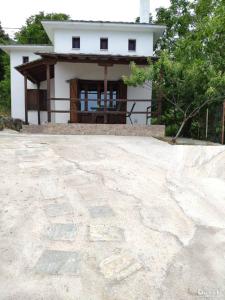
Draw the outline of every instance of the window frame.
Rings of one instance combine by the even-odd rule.
[[[22,56],[22,60],[23,64],[30,62],[29,61],[29,56]]]
[[[109,47],[109,41],[107,37],[101,37],[100,40],[100,50],[103,51],[108,51]],[[107,48],[102,48],[102,42],[104,41],[102,40],[107,41]]]
[[[81,42],[80,36],[73,36],[72,39],[72,49],[77,50],[81,49],[80,48]],[[77,42],[79,39],[79,47],[74,47],[74,40],[77,39]]]
[[[128,51],[135,52],[137,47],[137,43],[136,39],[128,39]],[[133,43],[134,41],[134,49],[129,49],[132,48],[131,46],[130,48],[130,43]]]

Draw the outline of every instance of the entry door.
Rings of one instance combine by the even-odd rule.
[[[80,104],[80,108],[81,112],[79,122],[84,123],[104,123],[104,113],[100,111],[103,110],[104,104],[104,81],[99,81],[79,80],[79,84],[78,93],[80,99],[82,100]],[[118,99],[119,95],[119,87],[117,81],[108,81],[107,102],[107,109],[111,109],[116,108],[117,103],[116,99]],[[112,119],[112,115],[108,115],[108,123],[117,123]],[[97,111],[100,114],[96,114]]]

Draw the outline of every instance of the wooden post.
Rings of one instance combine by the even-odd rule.
[[[24,88],[25,104],[25,124],[28,125],[28,99],[27,84],[27,74],[25,74],[24,77]]]
[[[89,102],[88,95],[88,87],[86,83],[85,85],[85,111],[88,111],[88,100]]]
[[[110,88],[110,108],[114,107],[113,106],[113,87],[111,83]]]
[[[51,89],[50,68],[50,64],[47,64],[46,66],[46,70],[47,86],[47,102],[48,118],[48,122],[51,123]]]
[[[99,108],[101,104],[101,84],[102,83],[98,82],[97,93],[98,93],[98,97],[97,104]]]
[[[106,112],[107,108],[107,98],[108,80],[107,82],[108,70],[107,65],[105,65],[104,68],[104,122],[106,125],[107,121],[107,116]]]
[[[224,144],[225,132],[225,102],[224,100],[223,106],[222,121],[222,133],[221,140],[221,144]]]
[[[42,124],[41,123],[40,112],[40,95],[41,97],[40,90],[40,83],[37,83],[38,92],[37,96],[37,100],[38,114],[38,125]]]
[[[71,80],[70,81],[70,123],[78,123],[78,115],[77,111],[79,110],[78,107],[78,101],[77,103],[78,97],[78,81],[77,79],[73,79]]]

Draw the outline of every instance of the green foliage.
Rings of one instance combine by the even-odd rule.
[[[50,21],[65,21],[70,19],[69,15],[64,14],[60,13],[55,13],[45,14],[44,12],[40,12],[39,14],[34,15],[30,17],[26,20],[26,25],[22,27],[20,31],[15,34],[15,38],[18,43],[23,44],[49,44],[51,43],[41,23],[41,21],[47,20]]]
[[[166,24],[167,28],[163,36],[159,40],[156,45],[156,50],[167,50],[172,51],[176,44],[177,40],[185,36],[190,30],[193,25],[193,2],[186,0],[171,0],[171,4],[169,8],[165,8],[161,7],[157,9],[156,20],[153,22],[156,24]]]
[[[1,81],[0,82],[0,114],[8,114],[10,110],[10,70],[9,58],[5,53],[3,57],[4,69],[4,75]]]
[[[222,102],[225,98],[225,51],[223,50],[225,38],[225,4],[224,0],[197,0],[193,2],[186,0],[171,0],[171,5],[168,9],[160,8],[157,13],[157,19],[154,23],[166,23],[168,28],[164,36],[159,42],[157,46],[157,52],[160,56],[159,60],[153,65],[151,62],[147,68],[142,68],[138,67],[134,64],[131,65],[131,76],[124,78],[125,83],[129,85],[143,85],[147,81],[152,80],[153,86],[156,90],[161,90],[164,99],[165,99],[163,120],[168,126],[167,132],[173,132],[179,123],[181,126],[178,135],[182,129],[184,133],[186,128],[189,133],[194,134],[198,131],[196,117],[203,107],[214,105],[217,101]]]
[[[1,49],[0,52],[0,114],[7,114],[10,110],[10,75],[9,58]],[[1,22],[0,24],[0,44],[5,44],[9,43],[9,37],[4,31],[1,26]]]
[[[4,56],[5,58],[5,54],[1,49],[0,52],[0,82],[4,77],[4,72],[5,74],[4,68],[5,60]],[[1,21],[0,23],[0,44],[7,44],[9,41],[9,37],[4,31],[1,25]]]

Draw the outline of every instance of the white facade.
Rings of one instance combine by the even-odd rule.
[[[56,30],[54,33],[54,52],[59,53],[75,53],[94,54],[98,54],[105,55],[103,54],[118,55],[126,55],[149,56],[153,55],[153,32],[127,32],[115,31],[109,32],[102,30],[90,30],[86,31],[82,30],[70,30],[63,29],[61,30]],[[72,48],[72,37],[80,37],[80,49],[77,50]],[[108,38],[108,50],[100,50],[100,38]],[[136,51],[128,51],[128,40],[132,39],[136,40]]]
[[[28,56],[30,61],[40,59],[40,56],[34,53],[42,52],[43,53],[50,52],[60,54],[72,54],[111,55],[127,56],[148,57],[153,55],[153,47],[156,40],[162,33],[166,27],[147,24],[140,24],[96,22],[83,22],[79,21],[69,22],[64,22],[44,21],[43,25],[53,45],[54,46],[28,46],[24,45],[4,46],[0,46],[2,49],[10,55],[11,73],[11,87],[12,117],[24,120],[25,114],[24,77],[14,68],[23,63],[23,57]],[[68,80],[75,78],[87,80],[103,80],[104,76],[104,68],[94,63],[79,63],[57,62],[54,67],[55,71],[54,77],[51,81],[51,97],[62,98],[70,98],[70,88]],[[108,80],[116,81],[121,79],[123,75],[129,75],[130,72],[129,65],[114,64],[112,67],[108,67]],[[151,99],[151,89],[144,87],[127,87],[127,99]],[[61,123],[67,123],[70,117],[68,113],[62,114],[56,113],[52,113],[52,122]],[[52,101],[52,107],[56,110],[69,110],[69,102],[61,101]],[[137,124],[145,124],[147,116],[135,114],[132,117],[133,122]],[[29,111],[28,115],[29,123],[37,124],[38,118],[36,111]],[[72,37],[80,37],[80,49],[72,49]],[[108,50],[100,50],[100,38],[108,38]],[[145,111],[149,103],[136,103],[135,111]],[[128,39],[136,40],[136,47],[135,51],[128,51]],[[47,112],[41,112],[41,123],[47,122]],[[38,87],[29,81],[28,88],[34,89]],[[46,82],[41,82],[40,89],[46,89]],[[132,107],[132,102],[127,102],[128,110]],[[127,123],[130,123],[128,118]]]

